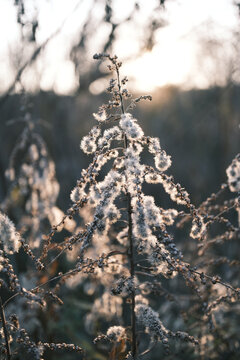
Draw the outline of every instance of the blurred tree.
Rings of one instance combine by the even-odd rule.
[[[39,24],[39,4],[35,3],[30,4],[24,0],[15,0],[14,4],[16,7],[16,21],[19,26],[20,34],[20,41],[10,56],[15,74],[14,80],[0,100],[0,104],[6,101],[9,94],[13,92],[19,82],[23,85],[21,81],[23,73],[30,69],[34,69],[34,73],[39,75],[39,83],[41,75],[36,65],[37,59],[42,56],[46,47],[56,36],[60,34],[63,27],[71,18],[77,10],[81,9],[84,16],[83,24],[76,35],[76,39],[70,47],[69,58],[74,64],[76,75],[79,85],[77,92],[88,90],[89,83],[101,77],[105,77],[98,65],[88,62],[90,54],[97,51],[102,52],[111,52],[115,51],[117,41],[119,40],[121,29],[126,23],[136,27],[135,21],[142,8],[142,2],[133,0],[129,2],[124,15],[120,14],[115,4],[112,0],[93,0],[91,5],[88,11],[84,8],[85,2],[81,0],[77,2],[71,13],[67,16],[60,26],[48,37],[44,41],[40,42],[38,38],[38,31],[41,26],[41,20]],[[166,0],[159,0],[152,3],[153,6],[150,12],[141,23],[141,28],[138,35],[138,40],[137,53],[132,54],[131,57],[136,57],[143,51],[152,49],[155,43],[155,32],[166,24],[162,17],[162,13]],[[94,43],[97,28],[103,34],[102,39],[99,44]]]

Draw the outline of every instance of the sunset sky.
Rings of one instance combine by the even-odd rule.
[[[123,71],[132,81],[133,86],[138,90],[153,91],[158,87],[170,84],[189,88],[196,87],[205,88],[215,82],[221,85],[226,79],[225,68],[229,65],[234,54],[233,33],[238,33],[240,22],[238,11],[232,0],[168,0],[161,16],[167,25],[156,32],[156,42],[153,48],[149,51],[139,55],[140,41],[143,29],[143,25],[156,4],[156,0],[140,1],[141,10],[132,24],[125,24],[119,28],[118,37],[114,50],[121,59],[130,59],[125,62]],[[41,44],[67,19],[59,34],[53,38],[36,62],[34,69],[28,69],[23,75],[23,82],[27,89],[33,91],[39,88],[46,91],[53,90],[60,94],[68,94],[73,92],[77,85],[73,64],[69,58],[69,52],[72,46],[76,42],[77,36],[93,4],[92,0],[79,1],[73,0],[27,0],[26,4],[27,14],[31,17],[38,13],[39,25],[37,36],[37,45]],[[14,79],[14,68],[17,62],[22,60],[17,58],[21,45],[19,27],[16,22],[16,8],[13,1],[0,0],[0,91],[4,92]],[[102,42],[109,30],[106,26],[99,26],[89,46],[89,62],[93,61],[92,54],[98,51]],[[126,17],[131,9],[130,4],[134,5],[134,1],[124,0],[114,0],[113,5],[116,22]],[[95,3],[92,15],[96,18],[96,24],[100,21],[104,11],[101,0]],[[93,93],[99,93],[106,84],[94,83],[90,88]],[[220,44],[212,54],[212,48],[206,50],[202,44],[211,42]],[[33,48],[24,49],[25,58],[30,57]]]

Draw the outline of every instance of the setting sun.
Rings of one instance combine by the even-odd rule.
[[[156,45],[151,52],[146,52],[136,60],[132,61],[125,65],[124,70],[134,82],[135,87],[140,91],[154,91],[156,87],[161,87],[169,84],[180,85],[184,85],[191,73],[194,59],[194,53],[191,47],[186,43],[177,43],[179,42],[172,43],[167,41],[160,45]]]

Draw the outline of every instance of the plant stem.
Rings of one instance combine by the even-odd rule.
[[[11,354],[10,345],[8,339],[8,333],[6,325],[5,313],[3,307],[1,296],[0,297],[0,313],[3,329],[5,341],[6,350],[7,360],[11,360]]]
[[[127,193],[128,207],[128,220],[129,224],[128,233],[128,238],[130,247],[129,250],[130,270],[131,276],[133,280],[133,286],[131,294],[131,319],[132,339],[132,345],[131,343],[132,349],[132,354],[134,360],[137,352],[136,333],[136,325],[135,304],[135,295],[134,278],[135,274],[134,259],[134,249],[133,245],[132,228],[132,214],[131,197],[130,193]]]
[[[119,70],[117,66],[116,67],[117,78],[118,84],[119,94],[121,106],[122,115],[123,114],[125,113],[124,108],[123,99],[121,91],[121,86],[120,79]]]
[[[129,251],[130,271],[131,277],[133,281],[133,286],[131,294],[131,327],[132,335],[131,350],[133,359],[135,360],[137,352],[136,329],[136,325],[135,302],[135,294],[134,279],[135,275],[134,256],[134,248],[132,232],[132,210],[131,199],[131,195],[127,190],[127,200],[128,222],[128,231]],[[120,81],[119,70],[117,66],[116,67],[117,77],[119,93],[122,114],[123,114],[125,113],[124,109],[123,98],[121,92],[121,85]],[[127,149],[128,145],[128,140],[126,134],[124,137],[124,148]]]

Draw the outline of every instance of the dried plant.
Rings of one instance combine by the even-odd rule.
[[[55,167],[53,161],[49,159],[46,144],[36,130],[37,121],[33,119],[30,112],[23,106],[24,114],[20,119],[8,121],[10,125],[20,121],[24,123],[24,128],[12,152],[6,174],[9,184],[9,192],[1,205],[0,218],[0,266],[1,276],[0,313],[2,324],[1,335],[1,352],[3,358],[12,359],[43,359],[43,355],[46,351],[61,350],[82,352],[81,348],[72,344],[58,343],[50,343],[40,340],[41,337],[46,339],[41,318],[45,318],[57,311],[62,302],[49,288],[47,279],[51,276],[51,269],[47,269],[41,260],[44,244],[44,234],[50,226],[61,219],[64,213],[55,205],[59,190],[59,186],[55,176]],[[16,226],[3,211],[7,213],[14,219]],[[75,225],[70,221],[70,228]],[[5,302],[1,301],[4,296]]]
[[[193,260],[195,264],[194,268],[200,273],[201,281],[203,285],[202,292],[203,304],[199,303],[194,309],[195,315],[200,313],[204,314],[194,326],[198,326],[200,343],[200,352],[203,358],[219,358],[224,355],[227,358],[238,356],[239,351],[237,341],[238,337],[239,305],[239,285],[238,278],[240,261],[236,256],[240,230],[239,206],[240,202],[239,194],[240,186],[240,155],[238,154],[234,159],[226,171],[227,177],[227,182],[222,184],[219,191],[212,194],[199,206],[198,211],[203,220],[204,226],[204,232],[195,234],[198,240],[198,253]],[[179,228],[190,218],[186,214],[178,224]],[[222,278],[228,279],[229,284],[224,283]],[[206,272],[213,275],[212,277],[206,276]]]
[[[173,356],[195,358],[216,358],[220,356],[216,345],[221,327],[220,320],[214,330],[215,319],[212,314],[224,303],[236,315],[240,292],[233,272],[225,281],[215,274],[216,266],[226,264],[237,267],[238,262],[224,257],[215,259],[212,255],[205,257],[206,250],[214,244],[239,237],[239,219],[234,225],[228,214],[232,211],[237,211],[239,217],[240,163],[238,155],[227,170],[228,181],[218,193],[212,195],[197,208],[191,202],[188,192],[165,172],[171,167],[171,159],[162,148],[158,138],[145,136],[142,128],[130,112],[141,100],[151,100],[151,96],[147,95],[133,99],[126,86],[128,79],[120,77],[121,63],[116,56],[105,54],[95,54],[94,59],[108,62],[108,69],[114,73],[107,90],[112,98],[93,115],[97,123],[81,141],[81,149],[93,158],[87,169],[82,170],[82,174],[71,194],[72,205],[64,216],[55,205],[58,189],[54,174],[54,167],[48,159],[44,144],[34,132],[29,122],[14,153],[13,159],[19,148],[27,157],[27,162],[23,161],[17,176],[12,159],[7,173],[26,198],[24,210],[31,219],[24,224],[24,217],[19,221],[18,230],[24,225],[29,230],[16,233],[15,227],[6,215],[0,214],[1,270],[4,275],[2,286],[9,284],[12,294],[0,305],[2,322],[1,347],[7,359],[17,359],[21,351],[25,351],[25,358],[44,359],[46,351],[62,349],[83,352],[81,347],[65,343],[53,344],[39,340],[33,341],[24,327],[19,326],[19,316],[12,312],[13,307],[21,309],[20,299],[24,299],[25,309],[37,304],[45,310],[48,300],[60,305],[68,292],[61,290],[73,288],[81,284],[86,293],[93,296],[92,310],[85,315],[85,325],[88,332],[95,335],[94,344],[110,359],[146,359],[152,356],[154,347],[158,346],[160,356],[169,359]],[[35,261],[36,270],[30,269],[37,280],[27,291],[12,264],[13,255],[22,249]],[[187,243],[199,243],[198,255],[187,260],[177,245],[177,228],[182,228]],[[161,199],[145,194],[145,184],[161,187],[163,193],[170,198],[173,204],[171,209],[164,209],[161,205]],[[71,266],[65,273],[50,273],[51,266],[57,262],[65,252]],[[213,205],[228,187],[235,196],[221,204]],[[44,235],[40,222],[47,219],[53,225],[48,236]],[[65,239],[54,236],[64,228],[69,232]],[[153,158],[149,163],[144,163],[144,155],[147,151]],[[222,225],[228,229],[222,235],[214,235],[214,231],[222,231]],[[7,199],[2,208],[8,211],[11,200]],[[177,317],[174,321],[167,321],[166,315]],[[42,275],[47,276],[45,281],[41,281]]]

